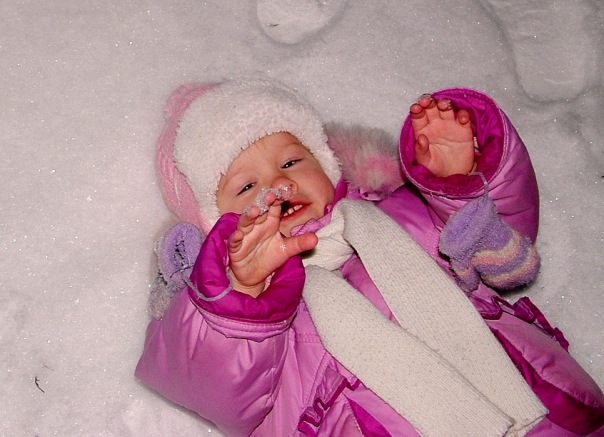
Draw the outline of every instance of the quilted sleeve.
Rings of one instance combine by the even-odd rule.
[[[195,412],[215,424],[228,435],[249,435],[264,419],[271,410],[278,390],[288,347],[289,329],[300,302],[304,273],[300,260],[294,259],[276,272],[268,288],[261,296],[263,301],[232,290],[212,303],[199,297],[210,298],[225,289],[225,271],[220,250],[216,251],[232,220],[228,218],[206,238],[191,274],[191,283],[195,286],[175,296],[162,319],[151,321],[148,327],[144,348],[135,373],[141,381],[168,399]]]
[[[469,111],[473,130],[479,147],[479,153],[475,172],[484,175],[489,186],[489,196],[494,202],[500,215],[509,225],[533,241],[537,237],[539,209],[537,184],[534,171],[527,151],[521,139],[508,118],[492,99],[477,91],[457,88],[444,90],[434,93],[435,98],[440,99],[446,98],[451,100],[458,109],[465,109]],[[400,152],[403,169],[408,180],[418,188],[431,207],[433,221],[438,228],[442,228],[452,214],[471,200],[484,194],[484,183],[481,175],[477,174],[437,177],[433,175],[424,167],[415,163],[414,148],[414,134],[409,116],[403,125],[400,141]]]

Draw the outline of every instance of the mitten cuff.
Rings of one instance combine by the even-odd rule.
[[[461,262],[465,261],[469,262],[483,240],[487,231],[494,222],[498,221],[497,212],[495,206],[486,194],[471,201],[451,216],[442,231],[439,244],[439,248],[442,253],[453,259]]]

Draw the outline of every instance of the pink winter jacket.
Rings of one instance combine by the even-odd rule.
[[[301,297],[305,276],[300,257],[294,257],[275,273],[267,290],[256,299],[233,290],[217,301],[205,302],[191,289],[177,295],[163,318],[149,323],[144,349],[136,370],[136,376],[150,387],[177,404],[196,412],[214,423],[229,436],[281,436],[306,435],[329,436],[418,436],[411,425],[337,362],[324,348]],[[507,304],[491,289],[481,284],[470,298],[550,413],[529,435],[570,436],[593,433],[604,424],[604,396],[593,380],[565,351],[563,338],[528,300],[514,305]],[[476,171],[485,175],[490,187],[490,195],[503,219],[534,242],[538,225],[538,194],[536,181],[527,151],[509,120],[490,98],[471,90],[453,89],[435,93],[436,98],[450,98],[456,106],[470,110],[473,128],[481,150]],[[450,267],[438,250],[440,232],[450,216],[468,201],[485,193],[483,180],[477,175],[437,178],[413,161],[413,133],[409,118],[402,128],[400,154],[407,183],[376,204],[397,222],[447,271]],[[227,253],[225,242],[235,227],[237,215],[227,213],[206,237],[190,278],[200,292],[209,297],[218,295],[230,285],[226,275]],[[387,316],[393,316],[357,257],[353,257],[341,267],[341,274]],[[360,197],[358,192],[347,192],[346,184],[339,184],[336,197]]]

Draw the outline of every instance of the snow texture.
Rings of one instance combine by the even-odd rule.
[[[0,435],[48,435],[150,436],[219,434],[212,426],[149,391],[132,377],[149,319],[147,299],[156,271],[153,249],[155,241],[174,221],[163,204],[154,173],[154,145],[162,127],[162,108],[171,90],[188,81],[210,81],[243,74],[264,73],[297,87],[328,121],[359,122],[397,134],[411,102],[424,92],[451,86],[475,87],[496,99],[514,122],[531,153],[541,189],[541,229],[537,246],[543,265],[537,281],[526,292],[570,340],[572,353],[599,383],[604,386],[604,112],[603,62],[604,6],[600,1],[478,0],[402,2],[397,0],[353,1],[144,0],[129,2],[6,0],[0,7],[1,106],[0,211],[0,305],[4,310],[0,332]]]

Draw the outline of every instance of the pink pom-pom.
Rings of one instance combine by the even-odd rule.
[[[399,187],[404,184],[402,169],[398,155],[398,147],[393,137],[383,130],[358,126],[346,126],[333,123],[326,125],[328,144],[334,152],[340,163],[344,177],[348,182],[351,188],[357,190],[365,196],[383,198]]]

